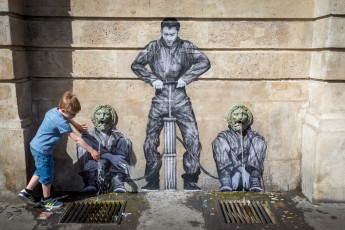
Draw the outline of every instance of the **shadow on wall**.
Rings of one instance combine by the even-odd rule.
[[[48,110],[58,105],[58,101],[65,91],[69,90],[73,91],[73,82],[72,75],[73,71],[72,48],[73,41],[72,30],[72,19],[70,16],[71,5],[70,0],[54,1],[36,1],[30,0],[25,2],[25,21],[26,25],[25,32],[25,45],[27,46],[26,53],[29,76],[31,81],[31,109],[34,115],[34,127],[28,139],[27,146],[28,150],[26,156],[28,178],[30,179],[35,169],[33,158],[29,149],[29,144],[35,134],[45,115]],[[79,186],[82,182],[78,175],[78,169],[74,168],[72,156],[70,153],[75,151],[69,151],[67,137],[68,136],[64,136],[54,151],[55,167],[55,176],[53,184],[56,190],[73,190]]]

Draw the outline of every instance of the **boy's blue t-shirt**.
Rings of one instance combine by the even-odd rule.
[[[45,115],[44,119],[30,145],[32,148],[42,153],[51,154],[54,148],[57,144],[64,133],[68,133],[72,132],[71,126],[68,121],[58,110],[58,108],[54,108],[49,110]]]

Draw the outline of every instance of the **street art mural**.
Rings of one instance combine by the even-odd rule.
[[[221,186],[219,190],[223,192],[230,191],[249,191],[260,192],[263,190],[262,181],[262,177],[264,169],[264,161],[267,145],[263,136],[251,129],[253,121],[253,116],[250,110],[245,105],[237,105],[230,109],[226,117],[229,129],[219,133],[215,140],[212,142],[213,156],[216,163],[217,170]]]
[[[202,52],[191,42],[186,40],[182,40],[179,36],[180,28],[180,23],[174,18],[166,18],[161,23],[161,38],[150,42],[138,55],[131,66],[133,72],[142,80],[154,87],[156,91],[151,104],[146,131],[146,138],[144,144],[144,152],[146,160],[146,165],[145,172],[147,184],[142,187],[142,191],[152,191],[159,190],[160,186],[159,172],[162,165],[162,156],[156,149],[160,145],[159,136],[164,126],[165,128],[165,154],[167,157],[165,162],[174,169],[176,166],[173,160],[176,160],[176,153],[174,147],[169,150],[169,146],[173,146],[175,139],[175,123],[178,126],[182,134],[184,144],[186,151],[183,156],[183,167],[185,172],[182,176],[184,183],[184,190],[191,191],[200,190],[197,184],[199,178],[200,170],[198,162],[200,157],[201,145],[196,121],[191,102],[186,93],[185,87],[196,79],[210,68],[210,63],[206,55]],[[175,190],[176,186],[174,175],[167,175],[165,188]],[[146,67],[149,66],[150,70]]]
[[[77,146],[77,154],[80,171],[79,174],[83,177],[84,185],[84,191],[99,191],[104,192],[108,191],[113,192],[126,192],[126,188],[124,186],[124,182],[129,176],[129,166],[132,149],[132,142],[116,129],[118,118],[116,111],[109,105],[103,104],[95,107],[92,113],[91,118],[94,128],[93,130],[82,134],[82,138],[93,148],[97,150],[101,154],[100,159],[101,160],[95,161],[89,153],[78,145]]]

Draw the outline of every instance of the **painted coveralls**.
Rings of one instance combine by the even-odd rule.
[[[142,80],[150,84],[157,80],[161,80],[162,82],[182,80],[188,84],[195,80],[210,68],[210,63],[207,57],[191,42],[177,38],[173,45],[167,46],[163,38],[150,42],[137,56],[131,67],[134,73]],[[146,167],[145,174],[150,176],[145,179],[148,181],[159,180],[159,170],[162,164],[161,160],[161,156],[157,149],[159,145],[159,135],[164,125],[163,118],[168,116],[168,86],[164,86],[162,90],[157,89],[153,98],[151,107],[148,118],[148,122],[146,130],[146,139],[144,145],[144,150],[146,161]],[[201,146],[195,117],[190,100],[186,93],[185,87],[179,88],[172,87],[172,116],[177,119],[177,124],[182,134],[184,142],[188,152],[192,154],[198,161],[200,156]],[[182,177],[186,180],[192,182],[197,182],[200,172],[200,168],[193,158],[186,152],[183,157],[183,164],[185,173]],[[144,67],[149,64],[151,72]]]
[[[83,149],[80,145],[77,145],[77,154],[79,166],[79,173],[83,178],[85,186],[86,187],[90,185],[97,186],[97,170],[99,166],[105,174],[101,176],[105,177],[109,176],[112,177],[119,173],[125,177],[129,176],[129,172],[128,168],[132,151],[132,144],[130,140],[126,138],[119,132],[115,129],[112,129],[106,134],[95,129],[87,133],[83,134],[82,137],[85,142],[90,145],[93,149],[98,150],[101,155],[99,161],[95,161],[87,151]]]
[[[212,143],[213,155],[216,165],[221,185],[230,187],[234,190],[242,190],[242,171],[237,169],[242,165],[242,153],[240,139],[240,133],[231,129],[220,132],[216,138]],[[245,168],[244,181],[244,187],[248,190],[252,186],[250,181],[254,178],[261,179],[264,168],[264,161],[266,149],[266,142],[262,136],[248,127],[243,133],[243,163]]]

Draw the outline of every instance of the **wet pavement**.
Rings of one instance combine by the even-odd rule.
[[[10,200],[0,199],[0,223],[1,229],[62,229],[66,230],[85,229],[135,229],[142,230],[147,229],[154,230],[162,229],[166,230],[215,229],[313,229],[320,230],[329,229],[336,230],[344,229],[345,223],[345,203],[337,203],[313,204],[307,201],[301,193],[296,191],[283,193],[246,193],[234,192],[230,193],[210,192],[185,192],[181,191],[173,192],[160,191],[148,193],[109,193],[98,196],[93,193],[63,193],[57,194],[65,204],[61,209],[51,211],[26,205],[18,198]],[[105,201],[125,201],[122,217],[119,224],[115,223],[60,223],[61,219],[67,212],[69,206],[77,202],[87,202],[92,203]],[[249,203],[256,201],[268,202],[273,223],[226,223],[233,213],[225,211],[219,201],[236,201]],[[241,214],[240,208],[237,214]],[[45,215],[42,219],[37,219]]]

